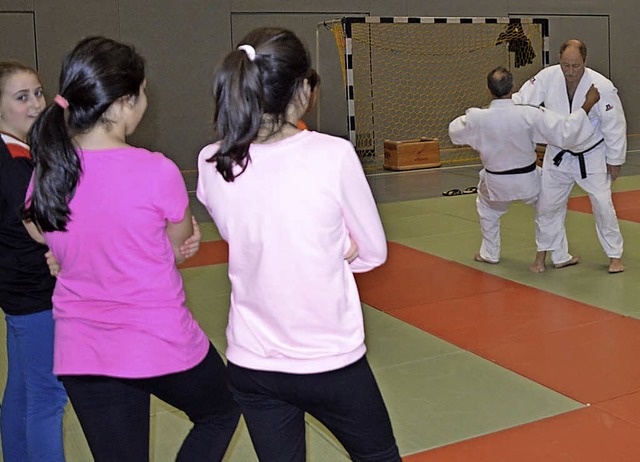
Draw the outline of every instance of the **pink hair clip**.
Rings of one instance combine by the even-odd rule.
[[[54,102],[59,106],[64,109],[67,109],[69,106],[69,104],[67,100],[62,96],[58,94],[54,98]]]

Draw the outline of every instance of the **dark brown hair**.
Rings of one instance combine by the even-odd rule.
[[[248,45],[256,49],[254,58],[242,49],[235,49],[226,56],[216,70],[213,87],[215,104],[214,125],[216,132],[221,138],[219,150],[207,161],[216,163],[216,168],[226,181],[231,182],[246,169],[249,161],[249,146],[256,138],[261,127],[269,123],[269,134],[277,133],[286,122],[286,111],[289,104],[298,94],[298,90],[309,73],[311,60],[308,50],[294,33],[286,29],[278,28],[258,28],[246,35],[237,46]],[[233,172],[236,166],[241,168],[240,173]]]
[[[64,59],[60,75],[59,94],[68,101],[68,108],[64,109],[54,102],[45,109],[34,123],[29,134],[29,142],[35,165],[35,180],[31,203],[25,212],[25,217],[33,220],[45,231],[65,230],[70,217],[69,202],[72,198],[81,174],[81,165],[71,138],[76,134],[84,132],[101,122],[108,122],[104,114],[115,101],[124,96],[138,96],[145,77],[144,62],[132,46],[104,37],[89,37],[80,41]]]

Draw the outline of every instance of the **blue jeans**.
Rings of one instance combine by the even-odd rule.
[[[62,422],[67,398],[63,385],[53,374],[53,345],[54,325],[51,309],[28,315],[5,315],[7,330],[8,375],[1,411],[0,424],[4,462],[44,461],[53,462],[64,461]]]
[[[255,449],[260,461],[277,462],[305,462],[306,456],[304,412],[309,413],[325,425],[346,449],[353,461],[366,462],[401,462],[388,413],[373,374],[365,357],[354,363],[338,370],[311,374],[295,374],[254,370],[228,363],[229,377],[233,393],[242,411]]]

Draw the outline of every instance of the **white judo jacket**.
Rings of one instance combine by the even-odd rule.
[[[478,151],[484,168],[480,173],[479,192],[492,201],[509,201],[533,198],[538,195],[540,188],[540,173],[538,168],[527,173],[501,175],[488,172],[501,172],[530,166],[536,162],[535,143],[548,143],[578,150],[587,148],[594,135],[594,130],[585,111],[581,108],[568,116],[562,116],[553,111],[541,107],[515,104],[512,99],[494,99],[488,108],[469,108],[465,114],[452,121],[449,126],[449,135],[453,143],[469,145]]]
[[[571,107],[570,105],[564,76],[560,65],[554,65],[540,71],[536,76],[524,83],[518,92],[511,97],[517,104],[542,104],[549,109],[565,115],[580,108],[584,103],[586,93],[593,83],[600,93],[600,99],[589,112],[589,118],[594,128],[595,132],[586,149],[603,140],[598,146],[584,154],[586,173],[606,173],[606,164],[623,165],[626,158],[626,122],[622,105],[616,88],[611,81],[594,70],[586,68],[576,90]],[[553,168],[574,174],[580,170],[578,157],[566,153],[557,167],[553,163],[553,157],[564,148],[577,152],[568,146],[549,141],[545,155],[543,168]]]

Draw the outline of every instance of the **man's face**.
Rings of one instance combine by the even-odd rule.
[[[560,64],[567,83],[571,83],[578,84],[584,73],[586,64],[582,57],[578,48],[574,47],[567,47],[560,57]]]

